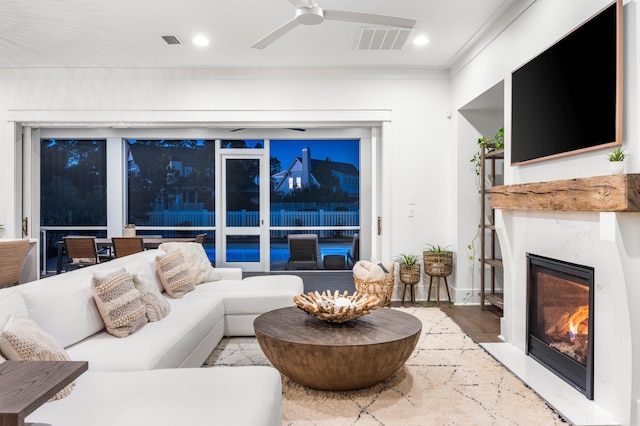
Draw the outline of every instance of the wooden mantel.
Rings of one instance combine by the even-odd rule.
[[[617,174],[544,182],[496,186],[491,189],[491,208],[495,209],[518,210],[548,210],[571,211],[620,212],[640,212],[640,174]]]

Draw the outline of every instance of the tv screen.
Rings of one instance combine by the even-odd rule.
[[[621,144],[622,113],[621,109],[622,101],[622,0],[617,0],[601,11],[542,53],[512,73],[512,103],[511,164],[519,164]]]

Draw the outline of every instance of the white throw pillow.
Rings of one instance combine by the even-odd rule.
[[[160,244],[159,248],[168,253],[176,251],[180,251],[183,255],[186,263],[190,266],[190,269],[194,275],[194,282],[196,285],[202,283],[221,280],[219,276],[213,267],[204,250],[202,244],[193,242],[186,243],[174,242]]]
[[[193,274],[190,271],[190,266],[185,262],[184,257],[180,251],[174,251],[156,257],[156,269],[166,293],[173,298],[182,298],[186,293],[195,289]]]
[[[158,321],[167,316],[170,310],[170,303],[162,295],[158,290],[156,286],[146,272],[142,271],[137,274],[133,274],[133,281],[135,288],[139,291],[141,300],[145,306],[147,318],[151,322]]]
[[[95,301],[108,333],[117,337],[126,337],[143,327],[148,322],[145,306],[140,299],[140,293],[136,289],[131,275],[126,272],[123,267],[105,275],[96,273],[92,279],[91,286]]]
[[[5,356],[10,360],[33,361],[70,361],[70,358],[62,346],[57,342],[53,336],[41,330],[39,326],[30,318],[22,313],[16,312],[11,316],[0,334],[0,349]],[[65,387],[50,399],[54,400],[60,399],[70,394],[75,385],[75,380]]]

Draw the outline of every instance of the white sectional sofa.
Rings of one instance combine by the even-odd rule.
[[[169,314],[160,321],[148,323],[130,336],[119,338],[107,333],[91,291],[91,280],[94,273],[104,273],[121,268],[132,274],[148,274],[160,290],[162,285],[155,271],[155,258],[165,252],[155,249],[6,289],[0,289],[0,329],[4,326],[9,316],[16,311],[27,315],[64,347],[71,359],[89,361],[89,371],[82,375],[70,395],[58,401],[47,402],[28,417],[26,421],[51,423],[57,425],[161,425],[190,424],[279,425],[281,421],[281,377],[275,369],[268,367],[229,367],[199,368],[224,335],[235,336],[253,335],[253,320],[262,313],[285,306],[293,306],[293,296],[304,292],[301,278],[291,275],[272,275],[243,279],[240,268],[216,268],[221,280],[199,284],[180,299],[167,298],[171,308]]]

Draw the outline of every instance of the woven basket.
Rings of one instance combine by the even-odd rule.
[[[391,297],[393,292],[395,281],[395,274],[391,279],[376,281],[365,281],[358,278],[354,274],[354,279],[356,291],[361,294],[376,295],[381,300],[380,306],[386,307],[390,305]]]
[[[420,264],[416,264],[412,265],[399,265],[399,277],[401,282],[405,284],[412,285],[416,284],[420,281],[421,271]]]
[[[454,252],[446,251],[442,252],[424,251],[423,254],[423,261],[425,273],[431,276],[440,277],[451,275],[452,272],[453,260],[452,256]]]

